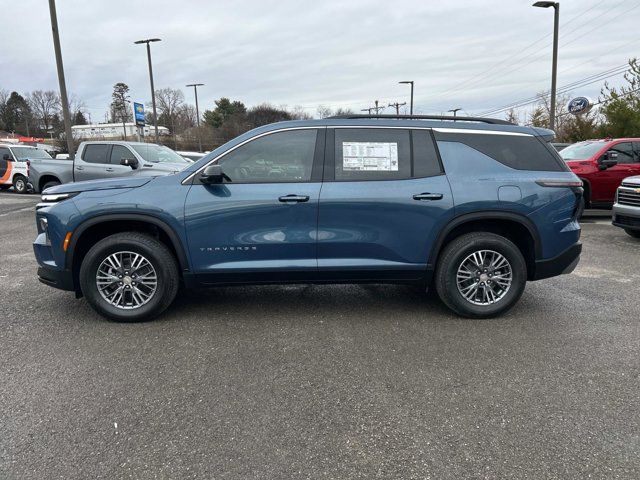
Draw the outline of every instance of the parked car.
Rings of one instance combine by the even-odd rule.
[[[26,193],[29,189],[29,179],[31,162],[37,159],[52,159],[46,151],[30,146],[18,144],[0,144],[0,190],[4,190],[9,189],[12,185],[17,193]]]
[[[154,178],[138,177],[69,184],[47,189],[36,211],[38,235],[34,243],[40,281],[84,296],[94,309],[105,316],[126,321],[156,317],[172,303],[180,284],[190,287],[230,284],[290,283],[409,283],[434,286],[444,303],[459,315],[478,318],[498,315],[516,304],[528,280],[537,280],[573,271],[582,252],[577,214],[583,185],[547,142],[554,136],[551,130],[511,125],[505,121],[459,117],[452,121],[391,117],[354,117],[284,122],[264,126],[239,136],[177,174]]]
[[[621,185],[617,190],[615,203],[613,207],[612,223],[616,226],[623,228],[628,235],[640,239],[640,176],[625,178]]]
[[[624,178],[635,175],[640,175],[640,138],[623,138],[619,139],[590,140],[574,144],[560,151],[560,155],[571,169],[584,182],[584,199],[586,208],[611,208],[614,202],[616,190]]]
[[[179,155],[188,160],[192,162],[199,160],[204,157],[207,152],[205,153],[200,152],[184,151],[176,151]]]
[[[74,160],[43,158],[31,163],[29,179],[34,191],[41,192],[49,187],[71,182],[128,176],[150,176],[165,175],[177,172],[188,166],[189,162],[169,148],[157,144],[119,141],[89,141],[80,143]]]

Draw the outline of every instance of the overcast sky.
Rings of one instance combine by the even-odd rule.
[[[103,121],[114,83],[123,81],[130,86],[132,101],[150,101],[145,47],[132,42],[140,38],[160,37],[162,42],[151,45],[156,87],[182,88],[188,101],[193,102],[192,92],[183,85],[201,81],[200,110],[211,107],[214,99],[224,96],[253,105],[264,102],[292,107],[298,105],[315,115],[318,105],[358,109],[371,106],[376,98],[382,103],[409,101],[409,87],[396,84],[400,80],[415,80],[415,113],[440,113],[456,106],[471,114],[483,112],[550,88],[553,9],[532,8],[533,0],[394,0],[309,1],[305,0],[182,1],[57,0],[62,49],[68,90],[84,101],[93,121]],[[640,0],[561,0],[560,24],[559,87],[626,63],[628,58],[640,54]],[[4,28],[0,45],[0,88],[24,93],[36,89],[58,89],[47,2],[43,0],[0,0]],[[572,93],[597,97],[602,83],[574,89]],[[620,74],[609,81],[620,84]]]

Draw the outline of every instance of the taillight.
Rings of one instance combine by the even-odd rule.
[[[31,164],[30,160],[26,160],[27,170],[27,177],[29,177],[30,170],[30,166]]]

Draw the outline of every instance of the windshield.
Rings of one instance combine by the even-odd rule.
[[[132,145],[136,152],[146,161],[154,163],[171,163],[188,164],[189,162],[172,150],[167,147],[154,144],[146,144],[144,145]]]
[[[558,152],[561,157],[565,160],[582,160],[590,158],[600,150],[605,144],[604,142],[580,142],[565,148]]]
[[[46,151],[35,148],[27,147],[10,147],[14,155],[19,161],[29,159],[50,159],[52,158]]]

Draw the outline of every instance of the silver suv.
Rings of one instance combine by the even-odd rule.
[[[640,176],[634,176],[624,179],[620,187],[617,188],[615,203],[613,207],[613,225],[623,228],[627,234],[635,238],[640,238]]]

